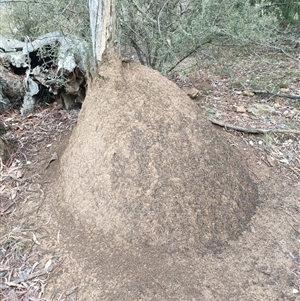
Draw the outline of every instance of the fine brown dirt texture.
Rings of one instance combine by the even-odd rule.
[[[144,67],[112,60],[105,63],[99,71],[99,76],[91,85],[76,126],[69,140],[60,146],[59,161],[48,168],[45,175],[51,184],[45,185],[46,197],[40,210],[43,217],[52,216],[49,228],[48,247],[64,257],[62,272],[48,285],[47,295],[52,300],[64,293],[65,300],[269,300],[296,300],[297,278],[299,255],[299,233],[295,227],[299,208],[295,203],[295,197],[299,196],[299,187],[289,189],[264,167],[258,172],[254,171],[252,155],[246,148],[239,147],[238,137],[230,137],[212,126],[199,111],[198,107],[177,87],[157,73]]]
[[[236,239],[254,213],[258,200],[256,185],[234,153],[212,128],[194,103],[175,85],[156,72],[137,65],[122,67],[120,63],[110,62],[99,70],[104,78],[95,83],[91,89],[79,118],[79,123],[72,136],[62,159],[61,180],[64,184],[64,209],[98,229],[113,239],[117,237],[130,245],[161,247],[166,251],[173,252],[199,249],[204,246],[213,248],[226,242],[230,239]]]

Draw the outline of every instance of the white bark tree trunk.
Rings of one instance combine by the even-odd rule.
[[[114,44],[116,24],[115,11],[115,0],[89,0],[89,9],[91,32],[92,36],[93,58],[93,65],[94,69],[98,68],[102,60],[103,53],[110,51],[114,51],[115,46]]]

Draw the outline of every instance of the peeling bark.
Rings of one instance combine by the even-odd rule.
[[[94,0],[89,0],[89,4],[90,22],[92,38],[93,57],[93,61],[92,63],[95,70],[99,66],[103,58],[104,53],[113,52],[115,47],[114,42],[116,26],[115,9],[115,0],[100,0],[102,1]]]

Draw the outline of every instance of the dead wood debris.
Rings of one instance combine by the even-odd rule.
[[[259,165],[263,163],[272,168],[276,166],[276,169],[293,185],[298,185],[300,177],[300,144],[298,139],[300,132],[299,130],[289,129],[263,129],[259,127],[242,126],[238,126],[231,123],[217,120],[212,118],[208,118],[212,124],[222,127],[227,130],[232,130],[235,135],[240,136],[244,143],[253,149],[258,159],[256,163]],[[272,126],[270,122],[268,126]]]
[[[234,125],[213,119],[209,119],[211,123],[225,128],[226,129],[230,129],[247,133],[254,134],[267,134],[274,133],[291,134],[295,134],[299,135],[300,133],[300,131],[289,129],[268,129],[252,128],[248,128]]]
[[[286,98],[295,99],[299,99],[300,101],[300,95],[291,94],[279,93],[272,93],[266,90],[255,90],[251,92],[255,93],[253,94],[260,95],[268,95],[272,97],[270,98],[277,97]]]

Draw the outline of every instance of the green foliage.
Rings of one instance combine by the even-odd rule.
[[[274,1],[270,1],[276,6],[276,12],[278,17],[281,21],[283,24],[287,24],[296,23],[300,21],[300,3],[299,1],[285,0],[272,0]]]
[[[299,1],[289,0],[271,0],[267,1],[263,0],[259,0],[257,1],[252,1],[253,4],[259,5],[263,13],[275,13],[278,19],[282,25],[293,24],[298,23],[300,20],[300,3]]]
[[[262,15],[260,11],[248,1],[232,0],[193,0],[185,1],[179,0],[175,1],[159,0],[155,1],[137,0],[119,0],[118,10],[119,16],[119,27],[121,31],[121,44],[130,46],[134,48],[141,63],[152,67],[166,73],[174,69],[174,67],[192,54],[212,43],[224,44],[229,44],[237,46],[243,46],[254,43],[264,44],[269,38],[273,29],[276,25],[276,18],[273,14]]]
[[[119,34],[122,49],[127,48],[134,49],[141,63],[149,66],[160,71],[164,74],[168,74],[178,65],[193,54],[197,54],[204,49],[209,49],[211,45],[238,46],[243,46],[255,44],[265,44],[270,38],[276,25],[276,18],[273,13],[263,14],[260,6],[254,5],[248,0],[125,0],[117,0],[117,5]],[[90,40],[90,34],[88,4],[88,0],[52,0],[47,2],[26,0],[7,3],[7,23],[17,39],[23,39],[26,35],[32,40],[46,33],[58,31],[64,34],[72,34]]]
[[[89,36],[89,22],[88,1],[80,0],[62,0],[40,1],[22,0],[24,1],[8,2],[6,5],[6,10],[5,19],[16,39],[23,40],[26,35],[32,40],[40,36],[50,32],[56,32],[58,31],[62,33],[76,35],[81,37],[85,37]]]

